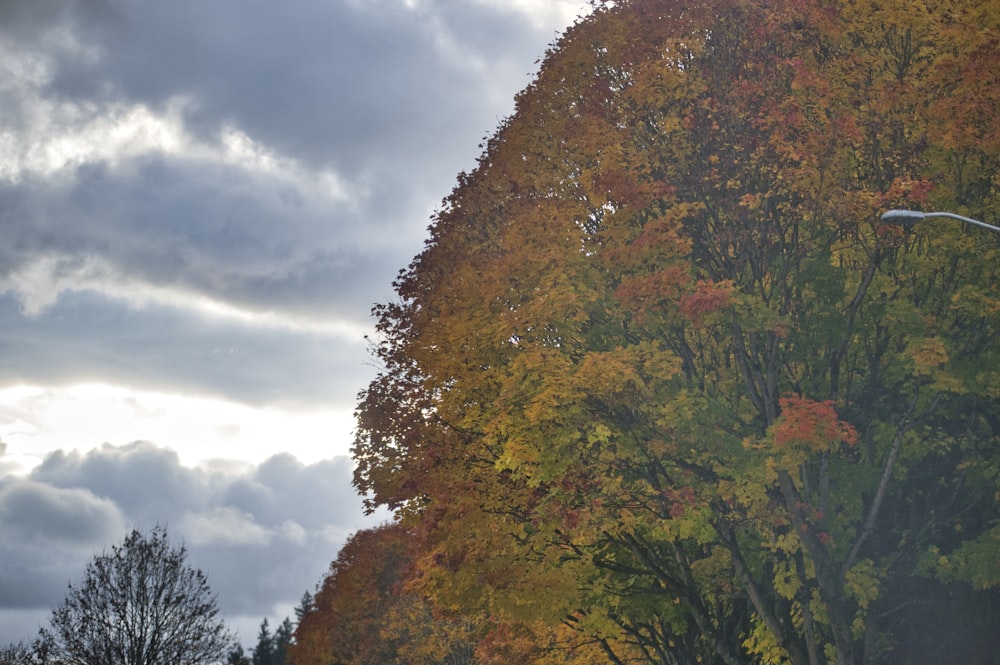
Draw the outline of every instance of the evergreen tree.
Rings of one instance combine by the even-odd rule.
[[[284,665],[289,647],[293,642],[294,638],[294,626],[288,617],[286,617],[276,631],[274,637],[274,649],[271,663],[274,665]]]
[[[301,597],[299,605],[294,610],[296,617],[296,625],[300,625],[304,617],[304,616],[314,609],[314,597],[307,589]]]
[[[227,656],[226,665],[250,665],[250,659],[246,654],[242,645],[237,643]]]
[[[265,617],[262,621],[259,629],[257,643],[253,650],[251,659],[252,665],[273,665],[276,648],[276,641],[270,630],[268,619]]]

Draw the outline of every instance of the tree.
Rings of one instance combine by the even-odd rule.
[[[271,633],[269,620],[265,617],[261,622],[256,643],[249,659],[252,665],[284,665],[289,647],[293,642],[294,638],[294,627],[290,619],[286,617],[279,626],[277,630]],[[295,608],[297,614],[300,608]]]
[[[475,628],[467,621],[452,621],[447,617],[433,614],[425,599],[408,592],[402,584],[405,570],[409,563],[410,532],[399,524],[389,524],[355,533],[347,541],[312,599],[311,610],[304,614],[294,633],[294,640],[287,651],[290,665],[372,665],[391,662],[454,665],[466,665],[470,662]]]
[[[397,528],[382,527],[377,529],[360,531],[352,535],[341,549],[313,599],[312,610],[305,614],[295,630],[295,643],[289,650],[290,662],[296,665],[351,665],[365,663],[390,662],[394,656],[393,644],[380,638],[380,628],[394,599],[394,591],[406,554],[406,545]]]
[[[251,660],[246,654],[243,645],[238,643],[237,642],[229,652],[226,658],[226,665],[251,665]]]
[[[307,590],[306,590],[300,600],[299,605],[294,608],[294,612],[296,617],[296,625],[300,624],[305,616],[314,609],[314,601],[313,594]]]
[[[82,582],[76,586],[70,584],[67,596],[51,615],[49,627],[41,631],[40,643],[49,660],[74,665],[157,665],[168,662],[178,665],[198,665],[222,660],[233,643],[233,638],[220,618],[215,596],[211,593],[205,573],[186,564],[186,548],[171,546],[165,528],[157,526],[148,535],[134,529],[121,545],[113,546],[111,552],[98,555],[88,564]]]
[[[412,587],[446,607],[518,623],[565,622],[600,645],[613,661],[798,664],[934,662],[942,651],[981,661],[997,646],[986,627],[998,595],[1000,352],[999,245],[968,226],[927,224],[912,231],[878,225],[885,208],[928,206],[995,220],[1000,213],[999,75],[998,16],[984,1],[862,3],[812,0],[634,0],[602,3],[562,38],[487,147],[474,174],[464,174],[434,220],[427,246],[395,283],[399,300],[376,307],[380,372],[359,400],[356,485],[376,504],[397,508],[417,539]],[[960,619],[929,619],[920,612],[939,604]],[[984,628],[970,641],[952,629],[959,622]]]
[[[36,651],[29,645],[22,642],[10,643],[0,646],[0,665],[32,665],[38,662]]]
[[[274,637],[274,651],[272,665],[284,665],[287,656],[287,652],[294,639],[294,627],[289,617],[285,618],[276,631]]]
[[[276,643],[275,636],[271,633],[268,620],[265,616],[260,625],[256,644],[253,649],[251,656],[251,661],[252,665],[274,665],[275,661]]]

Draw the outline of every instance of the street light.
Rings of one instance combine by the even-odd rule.
[[[994,232],[1000,233],[1000,227],[995,226],[973,219],[952,213],[944,212],[924,212],[909,210],[904,210],[894,209],[883,213],[880,218],[883,222],[895,224],[904,226],[908,226],[927,218],[946,218],[955,219],[990,230]]]

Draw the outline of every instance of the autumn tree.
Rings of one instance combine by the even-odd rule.
[[[499,626],[570,626],[614,662],[860,663],[984,662],[994,651],[1000,541],[998,518],[998,239],[970,226],[926,223],[910,230],[878,224],[879,212],[892,207],[945,208],[992,221],[998,220],[1000,14],[986,1],[856,3],[843,0],[634,0],[600,3],[556,44],[471,174],[464,174],[434,220],[426,247],[396,282],[397,301],[377,307],[381,372],[360,398],[355,452],[358,488],[400,513],[417,540],[412,586],[449,610],[492,617]]]
[[[288,664],[293,665],[361,665],[394,662],[418,664],[467,665],[471,664],[473,626],[467,621],[454,621],[434,614],[423,597],[409,593],[403,584],[404,574],[410,562],[411,531],[399,524],[390,524],[354,533],[344,545],[295,629],[293,642],[288,646]]]
[[[989,627],[998,584],[997,461],[997,241],[981,231],[955,224],[902,229],[877,225],[878,213],[889,207],[939,207],[997,220],[998,16],[987,3],[635,0],[599,4],[554,47],[510,118],[490,141],[475,173],[464,174],[434,221],[427,247],[397,281],[398,301],[377,307],[381,373],[361,397],[356,452],[358,487],[401,513],[419,539],[414,584],[444,608],[497,617],[501,626],[570,625],[614,661],[817,663],[940,662],[942,653],[971,662],[996,649]]]
[[[111,551],[97,556],[87,565],[83,580],[77,585],[70,584],[67,596],[52,612],[48,628],[42,630],[35,650],[45,662],[57,662],[69,665],[158,665],[162,663],[197,665],[221,661],[233,644],[233,638],[220,618],[217,605],[204,573],[187,565],[185,547],[171,545],[165,528],[157,527],[147,534],[134,529],[121,545],[113,546]]]

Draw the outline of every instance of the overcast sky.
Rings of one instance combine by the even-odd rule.
[[[263,616],[279,622],[318,581],[348,534],[380,518],[364,518],[352,489],[349,453],[354,399],[373,373],[364,336],[371,329],[370,306],[391,296],[391,280],[420,249],[431,214],[462,171],[473,168],[481,142],[513,108],[513,95],[529,82],[546,47],[586,8],[586,0],[1,0],[0,5],[0,613],[0,642],[30,640],[92,556],[123,540],[130,528],[166,524],[172,537],[187,544],[190,563],[206,571],[228,621],[249,647]]]

